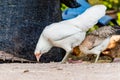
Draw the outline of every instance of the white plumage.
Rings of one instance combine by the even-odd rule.
[[[88,9],[82,14],[73,19],[63,21],[56,23],[50,24],[52,25],[46,26],[46,27],[43,31],[39,39],[34,53],[37,59],[38,62],[40,57],[43,53],[47,52],[54,46],[60,47],[66,50],[66,54],[62,61],[63,62],[65,62],[70,52],[72,51],[73,47],[78,46],[84,39],[86,34],[86,30],[87,31],[97,23],[99,19],[105,15],[106,7],[103,5],[96,5]]]

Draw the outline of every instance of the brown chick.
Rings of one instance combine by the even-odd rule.
[[[107,53],[107,50],[115,47],[116,46],[116,42],[119,41],[120,37],[119,37],[118,33],[120,33],[119,27],[104,26],[104,27],[99,28],[99,29],[92,32],[88,34],[84,40],[79,46],[80,51],[84,53],[85,54],[96,54],[97,56],[96,60],[95,61],[96,63],[100,55],[100,53],[104,53],[103,54]]]
[[[112,38],[111,36],[109,44],[105,50],[101,52],[101,55],[107,56],[111,58],[112,61],[115,57],[120,57],[120,35],[112,35]],[[92,35],[87,35],[86,39],[82,42],[82,45],[86,45],[86,48],[87,46],[90,50],[92,48],[93,42],[91,42],[95,40],[92,40],[97,38]],[[75,55],[75,56],[80,58],[81,60],[81,57],[86,60],[85,55],[80,51],[79,46],[75,46],[77,47],[73,48],[73,53],[71,54]],[[93,56],[89,55],[86,57],[93,58]]]

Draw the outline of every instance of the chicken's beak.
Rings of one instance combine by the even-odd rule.
[[[35,56],[37,60],[38,63],[41,56],[41,53],[36,53]]]

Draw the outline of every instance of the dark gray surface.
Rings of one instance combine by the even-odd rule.
[[[22,57],[33,60],[35,59],[33,55],[33,54],[35,47],[35,46],[40,35],[45,26],[51,23],[56,22],[61,20],[60,4],[59,0],[0,0],[0,50],[2,50],[8,52],[12,54],[14,54],[20,57]]]

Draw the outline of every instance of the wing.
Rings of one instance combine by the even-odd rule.
[[[103,27],[102,27],[90,33],[91,34],[97,36],[101,38],[107,38],[108,36],[112,36],[114,34],[116,34],[114,33],[118,30],[113,28],[114,27],[109,26],[105,26]]]
[[[45,28],[42,34],[45,36],[43,37],[45,37],[52,40],[57,40],[55,41],[63,39],[77,33],[81,31],[81,30],[73,25],[66,23],[54,23],[50,25]]]
[[[94,35],[87,35],[83,42],[80,44],[80,48],[86,47],[86,49],[91,50],[89,49],[93,48],[96,38]]]
[[[101,43],[97,46],[92,49],[93,50],[95,50],[102,51],[106,49],[110,41],[110,37],[109,37],[104,40],[103,41],[102,43]]]

